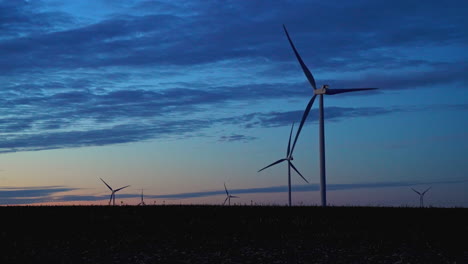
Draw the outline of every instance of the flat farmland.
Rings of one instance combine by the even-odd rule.
[[[468,263],[468,208],[395,208],[373,207],[295,207],[257,206],[48,206],[17,207],[0,207],[0,240],[1,245],[0,263],[202,263]]]

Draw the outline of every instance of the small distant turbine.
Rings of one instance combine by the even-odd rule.
[[[289,202],[289,206],[293,205],[292,204],[291,197],[291,166],[297,174],[298,173],[305,182],[309,183],[297,169],[293,164],[292,161],[294,159],[292,155],[291,146],[291,139],[294,126],[293,122],[291,129],[288,143],[286,157],[275,162],[265,167],[258,171],[259,172],[265,169],[280,163],[284,161],[288,161],[288,189],[289,193],[288,194]]]
[[[143,206],[146,205],[144,201],[143,194],[143,188],[141,191],[141,202],[137,205],[141,206],[139,205]]]
[[[420,206],[421,208],[424,207],[423,199],[426,192],[430,189],[432,188],[430,187],[423,192],[422,193],[412,188],[411,189],[420,196]]]
[[[100,178],[103,183],[111,190],[111,194],[109,202],[109,206],[111,204],[111,200],[114,206],[115,206],[115,193],[121,190],[130,186],[130,185],[125,186],[117,189],[115,190],[114,190],[101,178]]]
[[[227,201],[229,206],[230,204],[230,199],[233,198],[241,198],[237,196],[230,195],[226,187],[225,182],[224,185],[227,197],[226,198],[223,204],[224,206],[226,203]]]

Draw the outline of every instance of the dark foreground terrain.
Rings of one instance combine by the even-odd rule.
[[[0,263],[220,263],[468,263],[468,209],[416,208],[359,208],[341,207],[335,208],[300,207],[204,206],[118,206],[114,207],[100,206],[76,207],[0,207]]]

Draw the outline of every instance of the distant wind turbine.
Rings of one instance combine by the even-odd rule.
[[[117,189],[115,190],[114,190],[101,178],[100,178],[103,183],[111,190],[111,195],[110,197],[109,204],[110,206],[112,200],[114,207],[115,205],[115,193],[121,190],[130,186],[130,185],[125,186]]]
[[[230,205],[230,199],[233,198],[241,198],[237,196],[230,195],[226,187],[225,182],[224,185],[227,197],[226,198],[223,204],[224,206],[228,200],[228,205]]]
[[[305,121],[310,111],[316,97],[318,95],[320,96],[319,115],[319,141],[320,163],[320,182],[321,200],[321,204],[324,208],[326,205],[326,183],[325,160],[325,149],[324,126],[324,116],[323,95],[333,95],[350,92],[370,90],[374,90],[378,88],[362,88],[340,89],[328,89],[329,85],[323,85],[321,89],[317,89],[314,77],[305,64],[300,56],[293,43],[291,39],[285,26],[283,24],[283,27],[289,42],[301,67],[309,82],[313,89],[314,94],[307,105],[297,132],[295,138],[291,151],[291,153],[294,149],[298,138]]]
[[[291,139],[294,126],[293,122],[291,129],[288,143],[286,157],[275,162],[263,168],[258,171],[259,172],[277,164],[284,162],[282,161],[287,161],[288,163],[288,190],[289,206],[293,205],[292,204],[291,197],[291,167],[301,176],[304,181],[308,183],[308,182],[292,163],[293,158],[291,148]]]
[[[411,189],[420,196],[420,206],[421,208],[425,206],[424,205],[423,199],[426,192],[430,189],[432,188],[430,187],[423,192],[422,193],[412,188]]]
[[[137,205],[142,205],[142,206],[146,205],[143,198],[143,188],[141,191],[141,202]]]

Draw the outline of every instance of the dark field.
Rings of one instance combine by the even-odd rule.
[[[220,263],[468,263],[468,209],[454,208],[396,208],[334,207],[330,208],[302,207],[200,206],[118,206],[114,207],[100,206],[79,206],[75,207],[0,207],[1,225],[0,239],[1,243],[0,263]]]

